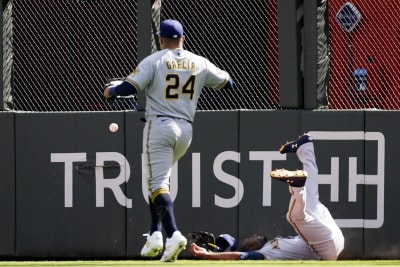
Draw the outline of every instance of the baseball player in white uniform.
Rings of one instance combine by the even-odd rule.
[[[318,186],[317,178],[318,174],[313,143],[310,135],[306,134],[298,139],[281,146],[280,153],[284,153],[295,152],[303,165],[303,170],[289,171],[285,169],[278,169],[271,172],[271,177],[289,184],[289,190],[291,197],[289,204],[289,208],[286,216],[288,221],[297,232],[298,236],[284,238],[279,236],[274,239],[269,241],[264,237],[254,235],[244,240],[242,247],[243,252],[224,252],[218,253],[210,252],[194,244],[191,244],[190,251],[195,255],[205,259],[238,260],[242,259],[261,260],[287,260],[291,259],[298,260],[337,260],[344,247],[344,238],[342,232],[335,222],[327,208],[319,201]]]
[[[187,241],[176,226],[173,204],[169,190],[169,182],[172,166],[185,154],[191,143],[192,137],[192,123],[194,119],[198,100],[204,86],[212,87],[218,90],[225,88],[233,88],[233,81],[227,72],[217,67],[207,59],[183,49],[184,37],[182,23],[171,19],[160,22],[159,39],[161,50],[143,59],[138,66],[122,83],[109,86],[105,88],[104,95],[107,99],[119,95],[123,96],[134,95],[139,91],[144,90],[146,97],[146,109],[145,114],[146,122],[143,132],[143,145],[144,163],[148,183],[151,220],[151,225],[147,240],[141,251],[142,257],[156,257],[161,253],[164,247],[162,227],[167,237],[161,261],[175,261],[182,250],[186,247]]]

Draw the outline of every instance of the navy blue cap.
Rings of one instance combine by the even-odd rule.
[[[162,21],[160,24],[160,31],[156,33],[165,38],[181,38],[183,35],[183,28],[182,24],[178,21],[176,20],[169,19]]]
[[[236,239],[232,236],[228,234],[220,234],[216,239],[216,245],[221,248],[221,251],[226,251],[228,250],[235,251],[237,246]]]

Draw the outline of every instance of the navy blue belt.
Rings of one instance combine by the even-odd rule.
[[[192,124],[192,122],[188,120],[181,118],[171,116],[167,115],[156,115],[157,118],[162,117],[166,117],[179,120],[183,120],[191,124]]]

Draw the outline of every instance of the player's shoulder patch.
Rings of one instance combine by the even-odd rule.
[[[279,244],[279,243],[278,239],[274,239],[269,241],[271,246],[271,248],[276,249],[280,249]]]
[[[139,67],[136,67],[131,73],[130,75],[133,76],[138,72],[139,72]]]

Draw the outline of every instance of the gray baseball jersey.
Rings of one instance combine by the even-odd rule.
[[[289,191],[291,195],[288,212],[286,217],[288,221],[309,246],[315,252],[325,260],[336,260],[344,247],[344,238],[341,230],[338,226],[327,208],[319,201],[318,182],[318,170],[316,162],[313,143],[309,142],[302,145],[298,148],[296,154],[303,165],[303,169],[307,172],[307,180],[304,187],[289,187]]]
[[[229,78],[229,73],[218,68],[206,58],[199,56],[186,50],[180,49],[172,50],[168,49],[164,49],[144,59],[132,73],[127,78],[139,91],[145,90],[147,100],[146,105],[146,117],[147,119],[160,115],[166,115],[193,121],[195,114],[198,98],[200,97],[203,86],[212,87],[217,90],[222,88],[227,82]]]
[[[295,187],[289,186],[289,191],[291,195],[288,211],[286,217],[288,221],[299,235],[295,237],[283,238],[279,237],[266,243],[258,252],[264,255],[264,259],[275,260],[298,259],[296,260],[306,259],[317,260],[321,259],[326,260],[336,260],[340,254],[344,247],[344,238],[340,229],[332,217],[328,209],[319,201],[318,182],[318,171],[314,151],[313,143],[309,142],[302,145],[298,148],[296,153],[299,159],[302,163],[304,169],[307,174],[307,179],[304,187]]]
[[[218,90],[224,87],[230,78],[228,73],[218,68],[208,60],[183,49],[164,49],[145,58],[131,74],[126,79],[140,91],[144,90],[146,95],[146,123],[143,134],[143,149],[145,172],[147,178],[150,195],[160,189],[168,189],[171,172],[171,166],[177,162],[186,152],[190,145],[192,138],[192,125],[195,115],[197,103],[204,86],[212,87]]]

